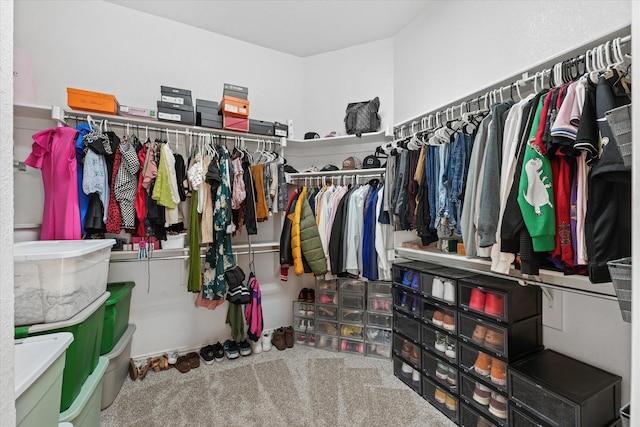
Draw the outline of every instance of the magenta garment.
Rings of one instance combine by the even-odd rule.
[[[75,142],[77,131],[70,127],[58,127],[41,131],[33,136],[32,152],[25,161],[26,165],[41,169],[44,189],[44,205],[40,240],[76,240],[81,238],[81,232],[79,210]]]

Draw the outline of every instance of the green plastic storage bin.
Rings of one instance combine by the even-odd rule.
[[[67,349],[63,374],[62,393],[60,412],[67,410],[78,396],[85,381],[97,366],[98,362],[103,330],[105,301],[109,298],[109,291],[104,294],[72,318],[64,321],[52,323],[40,324],[30,326],[15,328],[15,338],[24,338],[28,336],[35,336],[60,332],[69,332],[73,334],[74,340]]]
[[[100,425],[100,419],[103,376],[109,364],[108,358],[104,357],[99,357],[99,361],[94,371],[86,380],[83,385],[79,394],[70,407],[65,411],[60,413],[59,422],[70,422],[75,427],[96,427]]]
[[[107,291],[111,294],[105,305],[105,309],[104,322],[100,355],[104,355],[111,352],[128,327],[129,321],[130,306],[132,290],[136,283],[133,282],[116,282],[107,284]]]

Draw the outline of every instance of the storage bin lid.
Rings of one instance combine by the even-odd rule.
[[[100,356],[96,367],[93,372],[85,381],[78,395],[68,409],[60,414],[59,421],[63,422],[67,421],[71,422],[77,418],[82,412],[84,408],[96,389],[101,383],[105,372],[109,364],[109,360],[105,356]]]
[[[129,294],[135,285],[134,282],[129,281],[127,282],[121,282],[107,283],[107,290],[110,294],[110,296],[106,302],[107,307],[108,306],[116,304]]]
[[[77,257],[106,248],[110,248],[116,243],[114,239],[91,239],[89,240],[60,240],[42,241],[22,242],[14,244],[14,250],[13,257],[15,262],[33,261],[55,259]]]
[[[14,352],[15,392],[16,399],[33,384],[56,360],[61,354],[65,352],[74,339],[73,334],[66,332],[58,333],[15,340],[14,343]]]
[[[107,357],[110,360],[114,359],[121,355],[131,341],[133,335],[137,327],[133,324],[129,324],[126,330],[113,349],[108,353],[103,356]]]
[[[110,292],[104,292],[103,294],[81,311],[71,318],[63,321],[58,322],[38,324],[24,327],[19,327],[15,328],[15,336],[24,336],[31,334],[65,328],[84,322],[86,320],[102,306],[110,296]]]

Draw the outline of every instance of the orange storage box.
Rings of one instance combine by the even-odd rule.
[[[72,88],[67,88],[68,98],[68,106],[73,109],[118,115],[119,104],[114,95],[95,92]]]
[[[229,96],[223,96],[222,105],[222,114],[225,115],[245,118],[249,116],[249,108],[250,102],[247,100],[233,97]]]

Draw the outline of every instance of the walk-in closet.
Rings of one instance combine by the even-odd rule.
[[[632,406],[640,406],[638,303],[632,290],[638,233],[633,221],[638,202],[634,127],[640,126],[631,82],[640,75],[632,60],[640,33],[640,4],[633,1],[341,1],[149,2],[129,0],[3,0],[0,4],[0,180],[0,266],[0,426],[152,426],[159,425],[330,426],[633,426]]]

